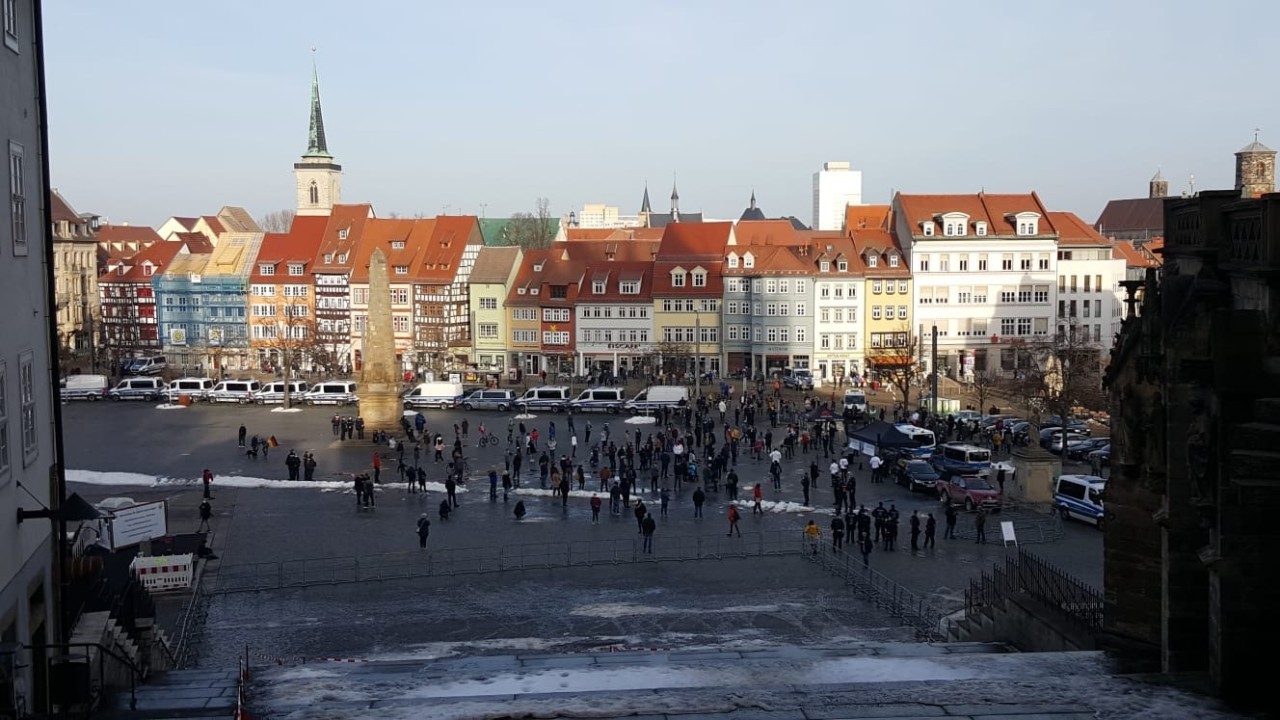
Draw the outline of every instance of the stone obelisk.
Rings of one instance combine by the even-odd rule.
[[[387,257],[381,248],[375,248],[369,260],[369,291],[368,312],[363,345],[363,361],[358,390],[359,400],[358,409],[368,431],[376,430],[397,431],[402,413],[402,404],[400,398],[400,374],[397,369]]]

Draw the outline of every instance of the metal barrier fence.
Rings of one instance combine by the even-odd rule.
[[[615,564],[796,555],[801,549],[800,534],[793,530],[744,533],[741,537],[711,536],[655,536],[652,553],[644,552],[641,538],[461,548],[445,548],[356,556],[304,559],[232,565],[221,568],[211,589],[212,593],[249,592],[315,586],[441,576],[467,575],[507,571],[578,567]]]
[[[983,572],[979,579],[970,581],[970,585],[965,594],[965,616],[977,613],[983,608],[996,605],[1012,594],[1024,594],[1039,601],[1061,613],[1063,617],[1090,632],[1101,630],[1103,622],[1103,595],[1100,591],[1068,574],[1045,560],[1023,549],[1019,549],[1016,556],[1006,557],[1003,566],[996,564],[990,573]]]
[[[986,520],[986,533],[988,542],[1001,543],[1001,521],[1010,521],[1014,523],[1014,529],[1019,545],[1054,542],[1061,539],[1064,533],[1061,517],[1055,510],[1011,503],[1006,503],[999,512],[988,513]],[[962,511],[958,518],[955,535],[959,539],[976,539],[977,535],[973,512]]]
[[[834,552],[829,541],[818,542],[816,554],[806,543],[805,557],[838,576],[856,593],[866,598],[869,602],[915,629],[922,640],[933,641],[945,640],[944,618],[946,614],[923,596],[907,588],[863,563],[855,545],[847,545],[844,552]]]

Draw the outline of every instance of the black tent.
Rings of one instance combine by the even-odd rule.
[[[918,443],[913,438],[898,430],[893,424],[881,421],[872,421],[864,426],[854,428],[848,431],[850,439],[874,446],[879,449],[912,448],[918,447]]]

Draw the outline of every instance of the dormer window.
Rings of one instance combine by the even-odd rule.
[[[967,214],[959,212],[952,212],[941,215],[941,218],[945,237],[960,237],[966,235],[969,218]]]
[[[543,270],[544,264],[543,262],[537,262],[533,267],[534,272],[540,272]]]
[[[899,266],[899,256],[893,253],[888,254],[889,266],[895,268]]]
[[[934,236],[935,232],[935,223],[932,221],[924,221],[922,224],[922,235],[929,237]]]
[[[349,229],[345,228],[338,231],[338,240],[346,240],[349,235]]]
[[[875,253],[870,253],[866,256],[867,266],[870,268],[874,268],[878,267],[878,257]]]
[[[523,287],[517,289],[518,296],[519,295],[525,295],[527,290],[527,289]]]
[[[732,268],[739,268],[739,256],[735,253],[730,253],[727,258],[727,267]]]
[[[1017,213],[1012,215],[1012,219],[1016,227],[1018,236],[1032,236],[1038,234],[1038,224],[1040,217],[1038,213],[1028,211]]]
[[[259,267],[259,273],[264,276],[270,276],[274,275],[274,265],[270,263],[261,263]]]
[[[395,265],[394,268],[394,274],[399,275],[408,275],[408,266],[404,265]]]
[[[151,263],[145,262],[142,267],[144,276],[151,276],[154,274],[155,268]]]
[[[671,281],[673,287],[684,287],[685,283],[686,271],[681,268],[677,268],[671,272]]]
[[[530,289],[530,294],[535,296],[539,294],[539,288],[534,288]]]
[[[841,259],[837,261],[837,270],[840,272],[848,272],[848,261],[845,259]]]
[[[692,287],[706,287],[707,275],[705,271],[697,268],[692,274]]]
[[[978,236],[986,236],[988,233],[988,226],[986,221],[977,221],[975,224],[975,234]]]
[[[830,261],[826,260],[822,260],[820,263],[820,272],[830,272]]]
[[[606,283],[602,280],[597,280],[592,282],[592,290],[593,294],[601,295],[605,293]]]
[[[348,262],[349,256],[349,252],[344,252],[338,257],[338,261],[340,264],[344,264]]]
[[[742,257],[742,263],[743,267],[749,269],[754,268],[754,257],[752,253],[748,252]]]
[[[117,267],[117,273],[119,276],[123,276],[127,273],[127,269],[125,265],[121,265]]]
[[[288,266],[288,274],[291,276],[303,276],[305,268],[302,263],[290,263]]]
[[[405,241],[401,240],[396,240],[391,242],[391,250],[404,250],[406,245]]]
[[[334,253],[327,253],[324,257],[324,261],[327,265],[333,263],[334,259]]]

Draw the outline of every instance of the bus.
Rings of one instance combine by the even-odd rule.
[[[972,445],[961,443],[953,442],[944,444],[933,454],[933,464],[938,472],[949,471],[959,474],[989,476],[992,465],[990,450]]]
[[[915,457],[927,458],[932,455],[937,445],[935,434],[930,430],[907,423],[899,423],[894,426],[898,431],[911,438],[916,445],[912,448],[907,449],[908,453]]]

